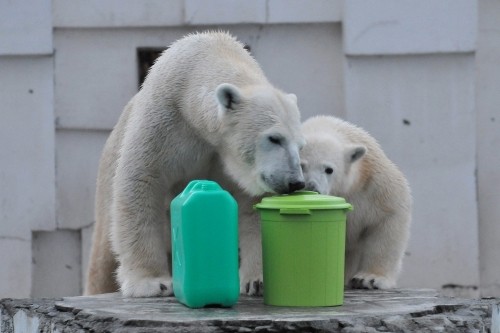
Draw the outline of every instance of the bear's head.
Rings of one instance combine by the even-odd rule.
[[[320,194],[344,196],[351,192],[353,187],[358,181],[360,177],[360,169],[361,161],[367,150],[365,146],[347,143],[330,133],[324,133],[320,132],[305,134],[307,143],[300,153],[301,159],[301,164],[306,184],[304,189],[319,192]]]
[[[237,87],[231,84],[223,83],[215,91],[219,112],[218,116],[220,123],[221,146],[219,152],[226,171],[248,194],[256,196],[266,193],[276,193],[281,194],[288,193],[304,188],[304,179],[300,165],[299,151],[305,143],[301,131],[300,114],[298,109],[296,96],[292,94],[286,94],[270,86],[253,86]]]

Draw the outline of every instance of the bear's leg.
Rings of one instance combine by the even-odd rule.
[[[395,287],[397,278],[400,271],[403,257],[409,235],[409,218],[396,215],[380,223],[369,228],[360,246],[361,254],[361,258],[359,270],[349,282],[350,288],[367,289],[386,289]]]
[[[358,272],[360,259],[361,254],[359,248],[360,245],[352,242],[359,242],[352,239],[352,241],[348,239],[350,249],[346,248],[345,263],[345,272],[344,277],[345,275],[344,284],[348,285],[353,276]]]
[[[240,293],[242,294],[263,296],[262,253],[261,243],[260,220],[258,214],[254,212],[251,213],[241,214],[239,218],[239,235],[240,257]]]
[[[165,195],[160,184],[153,177],[144,176],[127,178],[136,181],[118,182],[115,185],[112,227],[112,237],[113,247],[118,257],[119,265],[117,276],[122,293],[126,297],[172,296],[172,280],[168,265],[167,253],[170,242],[169,227],[165,225],[167,218],[165,211]]]
[[[90,295],[115,292],[119,290],[119,287],[115,279],[115,272],[117,267],[117,263],[114,255],[112,252],[109,237],[109,233],[102,219],[99,219],[95,225],[93,236],[91,252],[89,266],[87,272],[86,286],[85,287],[84,295]]]

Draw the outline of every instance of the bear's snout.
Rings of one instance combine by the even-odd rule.
[[[305,186],[305,182],[301,181],[296,181],[298,182],[290,182],[289,185],[289,193],[291,193],[295,191],[303,189]]]

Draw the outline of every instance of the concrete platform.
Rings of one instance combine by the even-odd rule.
[[[190,309],[180,304],[173,298],[124,298],[117,294],[110,294],[88,297],[70,297],[62,299],[4,299],[0,301],[0,333],[58,332],[198,332],[282,332],[286,331],[307,332],[500,332],[500,322],[499,315],[500,299],[487,299],[477,300],[442,297],[432,290],[416,290],[398,289],[389,291],[368,291],[364,290],[346,291],[344,306],[335,307],[309,308],[274,307],[264,305],[262,298],[252,297],[242,297],[236,306],[228,309],[220,308]]]

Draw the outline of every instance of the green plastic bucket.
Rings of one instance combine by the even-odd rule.
[[[318,306],[335,306],[343,304],[344,290],[344,268],[346,217],[346,211],[352,210],[352,206],[340,197],[329,196],[307,191],[299,191],[291,194],[265,198],[254,207],[259,210],[261,218],[264,289],[264,303],[268,305],[313,307]]]

